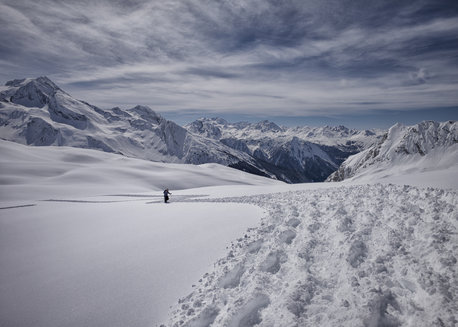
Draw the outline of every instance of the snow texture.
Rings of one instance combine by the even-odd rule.
[[[181,299],[166,326],[405,326],[453,326],[458,323],[458,304],[457,262],[458,226],[457,197],[455,192],[429,188],[421,189],[415,187],[375,184],[261,195],[244,198],[221,198],[212,201],[256,204],[268,211],[260,227],[250,229],[244,236],[233,242],[228,255],[218,261],[213,272],[204,275],[194,291],[188,296]]]

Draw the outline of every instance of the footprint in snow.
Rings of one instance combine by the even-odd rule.
[[[292,219],[288,220],[287,225],[291,227],[295,228],[302,222],[298,219],[296,218],[290,218]]]
[[[260,265],[260,270],[264,272],[268,272],[272,274],[276,274],[280,269],[283,262],[286,261],[285,254],[281,251],[270,252],[269,254],[266,258]]]
[[[195,318],[183,325],[183,327],[198,327],[211,326],[215,320],[220,310],[215,307],[211,306],[206,308]]]
[[[322,225],[321,223],[316,222],[312,224],[311,224],[307,227],[310,233],[314,233],[320,229]]]
[[[247,252],[251,254],[257,253],[260,249],[263,243],[263,240],[261,239],[254,241],[249,244],[248,244],[247,248]]]
[[[262,322],[261,315],[261,311],[265,308],[270,304],[270,300],[268,296],[264,294],[258,294],[244,305],[242,308],[237,311],[231,319],[228,325],[230,327],[251,327],[256,325]]]
[[[240,279],[245,271],[245,270],[244,266],[240,263],[230,270],[221,278],[219,282],[219,286],[223,288],[233,288],[237,287],[240,283]]]
[[[279,236],[281,242],[288,244],[291,244],[292,242],[296,236],[296,232],[292,230],[286,230],[282,232],[281,232]]]
[[[363,241],[359,240],[355,240],[351,245],[348,254],[347,258],[347,262],[354,268],[358,268],[360,264],[366,260],[367,254],[368,251],[366,245]]]

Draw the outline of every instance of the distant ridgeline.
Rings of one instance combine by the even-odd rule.
[[[102,109],[83,101],[75,99],[46,77],[8,81],[0,90],[0,138],[28,145],[45,146],[67,146],[94,149],[147,160],[174,163],[188,163],[192,164],[217,163],[255,174],[280,180],[290,183],[323,181],[336,171],[331,180],[339,180],[350,174],[348,168],[343,168],[337,172],[338,168],[349,156],[363,151],[367,157],[367,151],[377,152],[373,146],[379,146],[388,137],[385,131],[375,130],[359,130],[349,129],[343,126],[331,127],[282,127],[268,121],[256,123],[230,123],[222,119],[199,119],[183,127],[162,117],[147,106],[138,106],[127,109],[118,108]],[[449,127],[456,143],[456,123]],[[440,129],[447,128],[437,123],[423,123],[433,125]],[[418,139],[419,150],[423,151],[422,140]],[[412,150],[406,146],[407,152]]]

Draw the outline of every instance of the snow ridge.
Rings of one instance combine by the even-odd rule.
[[[421,190],[412,186],[372,185],[333,188],[325,190],[305,191],[263,195],[246,198],[226,198],[213,201],[257,204],[268,211],[261,226],[247,231],[246,235],[233,243],[228,256],[218,261],[213,272],[204,275],[192,293],[181,299],[172,313],[167,326],[309,326],[451,326],[457,323],[457,304],[458,286],[456,282],[457,262],[455,247],[458,241],[456,213],[457,193],[430,188]]]
[[[327,181],[339,181],[353,177],[357,178],[363,176],[367,176],[382,171],[388,172],[396,169],[400,170],[404,166],[410,169],[437,169],[441,167],[449,167],[458,163],[458,125],[456,121],[449,121],[440,123],[432,121],[426,121],[412,126],[405,126],[401,124],[394,124],[377,144],[355,155],[348,158],[335,173],[328,177]]]

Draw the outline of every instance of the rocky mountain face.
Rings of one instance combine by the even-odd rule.
[[[353,130],[342,126],[332,127],[281,127],[269,121],[263,121],[255,124],[249,123],[229,123],[222,119],[200,119],[184,127],[165,119],[147,106],[138,106],[127,109],[118,108],[102,109],[72,97],[46,77],[40,77],[35,79],[23,79],[10,81],[0,88],[0,138],[29,145],[44,146],[68,146],[94,149],[122,154],[126,156],[162,162],[200,164],[213,162],[221,164],[259,175],[274,178],[291,183],[323,181],[350,155],[365,149],[376,141],[382,132],[371,130],[363,131]]]
[[[230,123],[220,118],[207,119],[202,118],[185,126],[190,132],[214,139],[232,148],[246,153],[253,157],[266,169],[275,174],[276,178],[292,183],[322,181],[339,167],[342,162],[351,155],[359,152],[374,143],[382,135],[382,131],[374,130],[358,131],[341,126],[333,127],[328,126],[324,127],[281,127],[269,121],[262,121],[258,123]]]
[[[327,178],[327,181],[341,181],[362,174],[372,174],[378,171],[388,171],[410,164],[414,164],[417,169],[432,169],[439,164],[447,162],[457,162],[458,158],[458,125],[456,121],[449,121],[440,123],[433,121],[426,121],[412,126],[406,126],[399,124],[393,125],[385,135],[375,144],[371,147],[355,155],[350,157],[341,165],[339,169]]]

